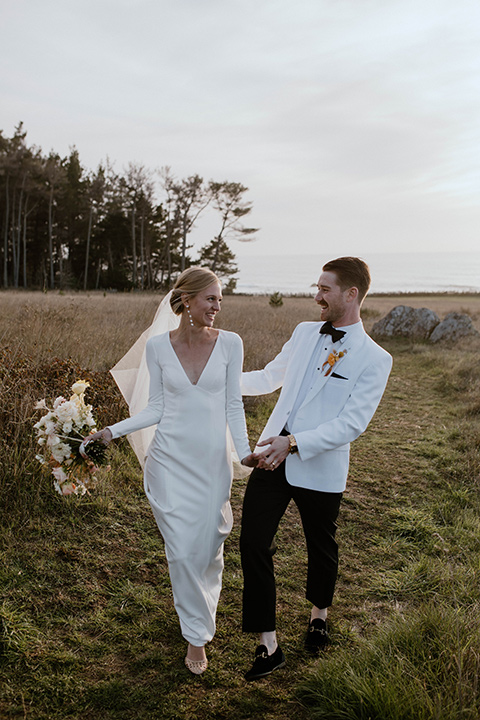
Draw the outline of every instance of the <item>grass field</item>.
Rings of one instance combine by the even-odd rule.
[[[143,491],[140,471],[125,439],[118,442],[110,455],[112,467],[89,497],[60,498],[36,462],[32,425],[39,418],[32,408],[38,399],[66,393],[79,377],[91,380],[90,396],[100,425],[123,418],[127,411],[107,371],[149,324],[159,300],[154,295],[42,294],[0,293],[0,506],[0,718],[111,720],[264,718],[268,719],[474,720],[480,716],[480,498],[480,374],[478,341],[438,347],[404,340],[385,344],[394,357],[394,368],[383,400],[369,430],[353,445],[350,477],[339,520],[340,572],[335,601],[330,613],[333,643],[319,660],[306,659],[301,646],[309,609],[304,597],[305,553],[297,509],[290,507],[279,530],[276,564],[278,579],[279,635],[288,666],[260,683],[245,684],[242,674],[249,666],[256,639],[241,634],[240,605],[242,582],[238,549],[239,518],[245,481],[235,482],[232,501],[236,523],[225,548],[225,573],[215,638],[209,646],[210,670],[196,679],[182,666],[185,649],[174,610],[163,546]],[[245,341],[245,369],[261,368],[280,348],[298,321],[319,319],[316,307],[309,298],[285,298],[283,307],[271,308],[266,297],[227,296],[216,325],[237,331]],[[469,313],[480,331],[480,296],[408,296],[367,298],[363,319],[367,329],[395,304],[430,307],[442,317],[450,309]],[[248,399],[246,406],[250,436],[253,445],[276,398]]]

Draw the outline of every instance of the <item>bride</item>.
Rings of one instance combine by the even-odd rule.
[[[144,469],[144,488],[164,540],[176,611],[179,616],[182,634],[189,645],[184,663],[193,674],[201,674],[208,666],[204,645],[214,637],[216,612],[221,588],[223,565],[223,544],[231,529],[233,520],[229,501],[232,477],[230,436],[243,466],[254,467],[257,462],[249,447],[240,385],[243,358],[243,344],[238,334],[212,328],[222,300],[220,281],[214,273],[204,268],[194,267],[184,271],[160,306],[153,324],[111,372],[129,404],[131,417],[87,437],[84,444],[100,438],[105,444],[127,434]]]

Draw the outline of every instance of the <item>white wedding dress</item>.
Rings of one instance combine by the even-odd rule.
[[[215,616],[221,588],[223,565],[223,544],[232,527],[232,514],[229,501],[232,478],[232,464],[229,434],[232,438],[239,458],[250,454],[240,385],[243,357],[243,342],[235,333],[219,330],[215,345],[199,379],[195,386],[189,379],[172,345],[169,332],[149,338],[146,347],[146,358],[150,379],[149,405],[137,414],[110,427],[114,439],[152,425],[156,426],[155,434],[147,452],[144,474],[145,491],[164,540],[175,604],[184,638],[194,646],[202,646],[213,638],[215,630]]]

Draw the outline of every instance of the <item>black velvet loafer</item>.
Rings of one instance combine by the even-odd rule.
[[[256,648],[255,655],[255,659],[251,669],[245,674],[245,680],[250,681],[264,677],[270,674],[274,671],[285,666],[285,657],[279,645],[272,655],[268,655],[267,646],[260,645]]]
[[[311,655],[318,655],[319,651],[324,648],[330,642],[327,621],[318,618],[311,621],[309,624],[305,639],[305,648]]]

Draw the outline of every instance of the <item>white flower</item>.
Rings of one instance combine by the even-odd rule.
[[[51,419],[53,417],[52,412],[49,411],[48,413],[43,416],[42,417],[34,426],[35,429],[39,429],[41,428],[48,423]]]
[[[55,435],[56,426],[54,422],[50,420],[48,421],[47,421],[45,425],[44,432],[46,435],[50,437]]]
[[[79,494],[76,489],[75,485],[73,483],[69,483],[67,484],[63,484],[61,487],[61,491],[62,495]],[[86,490],[85,488],[84,491],[80,493],[83,495]]]
[[[75,404],[70,401],[65,401],[60,405],[56,409],[57,418],[60,423],[64,423],[72,420],[76,418],[78,414],[78,410],[75,405]]]
[[[68,478],[67,474],[65,473],[61,467],[57,467],[52,469],[52,473],[57,480],[57,481],[61,483],[65,482]]]
[[[47,407],[45,399],[41,399],[43,400],[38,401],[36,405],[35,404],[35,409],[39,409],[37,410],[43,409],[47,409]]]
[[[52,456],[57,462],[62,463],[71,456],[71,449],[69,445],[65,443],[58,442],[57,444],[51,446],[51,452]]]
[[[68,435],[72,430],[73,424],[71,420],[68,420],[70,421],[64,423],[63,426],[63,432]]]
[[[67,401],[66,400],[63,396],[62,396],[60,396],[56,398],[54,402],[53,407],[55,410],[59,407],[58,406]]]
[[[82,395],[90,385],[89,383],[83,380],[79,380],[73,384],[71,388],[74,394],[78,395]]]

